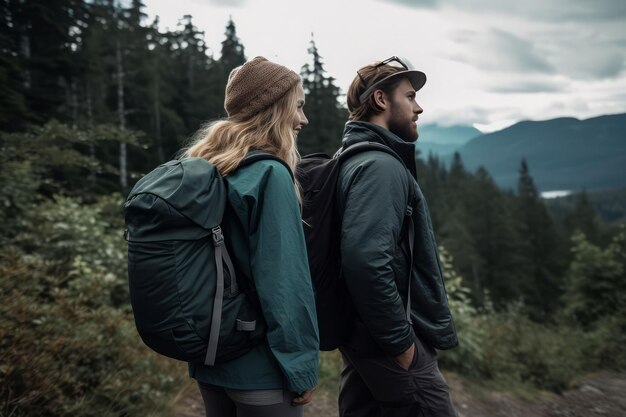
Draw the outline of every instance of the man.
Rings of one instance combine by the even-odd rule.
[[[448,305],[435,241],[427,206],[416,180],[415,145],[418,135],[416,123],[423,110],[416,102],[416,93],[427,81],[423,72],[412,70],[399,58],[393,57],[379,63],[360,68],[349,89],[347,99],[350,117],[344,131],[343,148],[364,141],[381,143],[392,149],[398,156],[375,150],[358,153],[342,165],[339,179],[337,201],[343,214],[341,228],[341,251],[342,273],[356,312],[352,334],[340,349],[344,362],[339,400],[341,417],[400,416],[456,416],[447,385],[438,369],[435,349],[448,349],[457,345],[456,332]]]

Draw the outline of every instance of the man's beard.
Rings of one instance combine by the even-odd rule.
[[[413,127],[413,120],[395,111],[397,110],[395,106],[392,102],[390,110],[391,116],[389,122],[388,121],[389,130],[397,136],[406,142],[415,142],[418,138],[419,135],[416,128]]]

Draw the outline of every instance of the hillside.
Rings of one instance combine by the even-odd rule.
[[[609,224],[613,224],[626,223],[626,188],[603,191],[588,192],[586,195],[591,206],[602,220]],[[572,194],[567,196],[549,199],[546,199],[546,205],[554,215],[561,217],[573,210],[579,198],[578,194]]]
[[[626,114],[619,114],[580,120],[573,118],[561,118],[544,121],[524,121],[497,132],[482,135],[471,140],[459,149],[465,166],[472,171],[482,165],[486,168],[500,186],[506,188],[515,187],[521,159],[525,157],[539,191],[562,190],[589,190],[612,189],[626,186],[626,177],[624,167],[626,163]]]
[[[470,126],[455,125],[453,126],[443,126],[435,124],[418,125],[419,135],[419,139],[416,144],[417,150],[425,159],[431,153],[443,157],[447,155],[451,155],[457,150],[469,141],[474,138],[481,135],[480,131]]]

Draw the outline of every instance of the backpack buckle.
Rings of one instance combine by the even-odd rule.
[[[214,246],[221,246],[224,242],[224,236],[223,234],[220,226],[217,226],[212,228],[213,240]]]

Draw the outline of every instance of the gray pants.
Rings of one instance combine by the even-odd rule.
[[[365,357],[359,356],[349,348],[340,348],[344,361],[339,398],[340,417],[457,417],[456,411],[453,406],[448,387],[438,368],[436,351],[416,339],[414,360],[406,371],[389,356]]]
[[[252,390],[248,391],[227,389],[215,385],[199,384],[201,394],[204,402],[206,417],[303,417],[303,406],[292,406],[291,402],[297,395],[281,389],[273,390]]]

